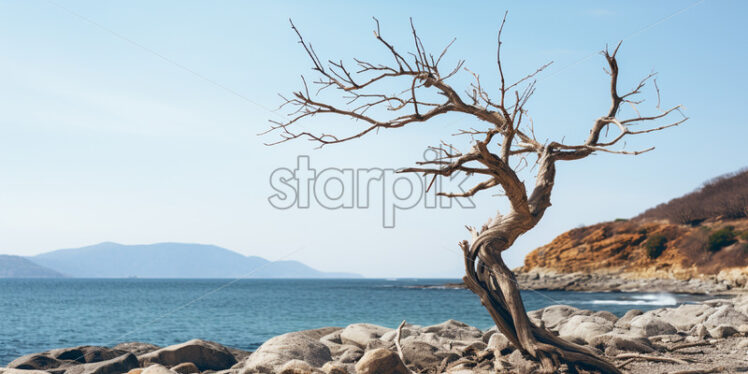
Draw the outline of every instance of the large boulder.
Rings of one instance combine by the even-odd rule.
[[[71,367],[65,371],[65,374],[118,374],[125,373],[134,368],[140,367],[137,357],[131,353],[127,353],[123,355],[109,360],[91,363],[82,364]]]
[[[645,312],[637,309],[631,309],[625,313],[622,317],[615,322],[615,327],[625,329],[630,329],[631,325],[631,320],[636,317],[641,315]]]
[[[562,323],[570,317],[581,312],[580,309],[565,305],[553,305],[543,309],[539,317],[546,328],[557,332]]]
[[[689,331],[695,326],[704,322],[709,315],[715,311],[711,306],[704,304],[685,304],[675,308],[667,308],[648,312],[644,315],[650,315],[666,321],[681,331]]]
[[[736,328],[741,325],[748,324],[748,316],[735,309],[733,303],[726,303],[715,308],[714,312],[709,315],[704,322],[704,325],[709,328],[718,327],[724,325],[732,326]]]
[[[128,351],[117,349],[112,349],[104,347],[94,346],[81,346],[77,347],[56,349],[47,352],[48,355],[59,360],[64,360],[75,361],[81,363],[89,363],[110,360],[128,353]]]
[[[243,366],[242,373],[250,374],[259,373],[273,373],[278,372],[282,365],[292,360],[300,360],[309,364],[314,367],[319,367],[332,360],[330,349],[316,338],[302,332],[292,332],[272,338],[259,347],[253,354],[248,357]]]
[[[444,322],[436,325],[424,327],[421,331],[424,333],[432,333],[441,338],[452,340],[472,342],[482,340],[483,332],[479,329],[456,320],[448,320]]]
[[[437,347],[423,342],[414,341],[402,346],[402,350],[405,363],[416,368],[418,372],[422,372],[426,369],[432,369],[439,366],[439,365],[447,353],[438,349]]]
[[[610,320],[597,316],[575,315],[562,323],[558,331],[560,337],[572,341],[582,341],[588,343],[595,337],[605,334],[613,330],[614,324]]]
[[[661,318],[646,313],[632,319],[630,324],[632,332],[640,334],[647,337],[652,336],[673,334],[677,333],[677,329],[671,324]]]
[[[506,336],[501,333],[496,333],[490,336],[487,346],[487,349],[491,349],[496,350],[502,355],[507,354],[512,352],[515,348]]]
[[[219,370],[228,369],[237,362],[235,357],[227,348],[217,343],[198,339],[194,339],[187,342],[162,348],[158,350],[138,356],[138,360],[142,366],[146,366],[150,364],[159,364],[170,367],[185,362],[191,362],[197,366],[200,370]]]
[[[358,362],[355,367],[357,374],[410,374],[410,371],[406,368],[404,364],[396,354],[388,349],[380,348],[374,350],[368,351]]]
[[[362,348],[366,348],[370,341],[381,338],[381,336],[393,330],[391,329],[371,324],[361,323],[349,325],[340,332],[340,337],[342,344],[349,344],[358,346]]]
[[[63,362],[57,359],[51,357],[45,353],[35,353],[22,356],[14,360],[7,365],[8,368],[27,370],[45,370],[57,368],[61,366]]]

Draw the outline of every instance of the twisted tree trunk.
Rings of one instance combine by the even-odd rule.
[[[566,363],[573,371],[576,365],[606,373],[622,373],[618,368],[606,360],[597,356],[592,350],[560,338],[548,330],[531,322],[523,305],[515,275],[504,263],[501,254],[512,245],[517,238],[535,226],[550,203],[550,195],[555,174],[554,160],[547,152],[541,160],[537,181],[532,195],[527,202],[530,209],[524,214],[515,210],[503,217],[499,215],[490,221],[479,230],[468,227],[472,234],[472,240],[460,242],[465,258],[466,275],[463,279],[467,287],[475,293],[489,312],[497,327],[522,353],[530,356],[540,362],[544,371],[550,373],[554,373],[562,363]]]

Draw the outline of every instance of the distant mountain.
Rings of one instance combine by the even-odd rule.
[[[21,256],[5,255],[0,255],[0,278],[55,278],[62,277],[63,275],[55,271],[37,264]]]
[[[281,261],[273,262],[257,256],[245,256],[227,249],[212,245],[177,243],[161,243],[146,245],[125,245],[109,242],[80,248],[56,250],[28,258],[33,262],[48,267],[68,276],[83,278],[125,278],[129,277],[152,278],[330,278],[359,278],[361,275],[350,273],[324,273],[297,261]]]

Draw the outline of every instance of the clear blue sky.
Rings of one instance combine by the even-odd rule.
[[[519,78],[551,59],[556,63],[538,77],[537,92],[529,105],[540,138],[583,140],[593,120],[608,110],[607,77],[602,70],[605,61],[594,52],[625,38],[620,57],[622,87],[630,87],[652,70],[657,70],[664,105],[683,104],[690,119],[685,125],[632,142],[628,147],[656,145],[656,151],[637,157],[603,155],[560,166],[551,208],[540,225],[516,243],[505,256],[511,267],[520,265],[525,254],[564,231],[580,225],[636,215],[644,209],[694,189],[704,180],[748,165],[748,125],[742,111],[747,103],[746,2],[712,0],[694,1],[560,2],[398,2],[317,2],[171,1],[0,1],[0,253],[31,255],[48,250],[111,241],[134,244],[168,241],[208,243],[271,259],[295,258],[322,270],[359,272],[369,276],[456,277],[463,272],[457,242],[467,237],[463,224],[478,225],[507,205],[490,193],[476,199],[478,209],[409,210],[398,213],[396,228],[381,228],[381,210],[274,209],[268,204],[270,172],[279,167],[294,168],[297,154],[309,154],[313,167],[403,167],[420,158],[424,147],[472,123],[464,117],[447,117],[429,125],[381,133],[364,140],[318,150],[305,140],[268,149],[262,143],[275,138],[256,136],[275,115],[265,110],[279,105],[277,94],[299,89],[299,73],[310,74],[309,63],[287,24],[290,16],[323,58],[365,57],[376,62],[388,58],[372,37],[371,15],[381,19],[383,34],[399,45],[410,47],[408,17],[412,15],[426,46],[438,51],[454,36],[457,40],[448,59],[465,58],[470,69],[481,74],[484,85],[495,77],[495,37],[502,14],[509,9],[503,53],[508,75]],[[347,125],[342,118],[304,123],[306,128]]]

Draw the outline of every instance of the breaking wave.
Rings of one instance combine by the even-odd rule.
[[[671,305],[678,305],[678,300],[673,294],[646,294],[644,295],[632,295],[626,299],[610,300],[592,300],[588,302],[589,304],[604,305],[660,305],[664,306]]]

